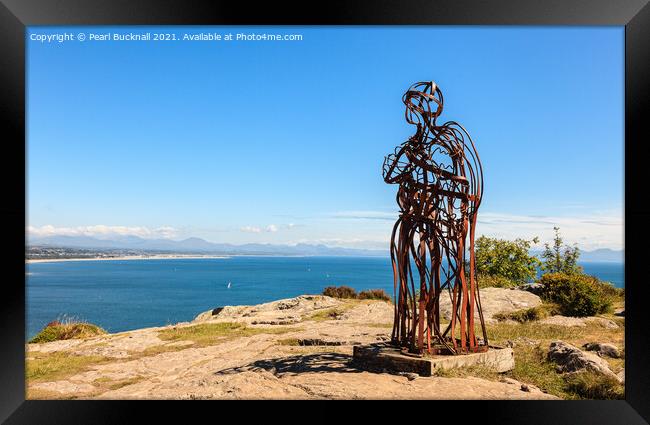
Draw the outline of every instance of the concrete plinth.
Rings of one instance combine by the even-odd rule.
[[[373,345],[353,347],[353,362],[360,368],[373,371],[383,371],[416,373],[421,376],[431,376],[436,369],[446,369],[478,365],[482,365],[492,368],[498,372],[505,372],[514,369],[514,353],[511,348],[491,347],[486,352],[454,355],[445,355],[414,357],[402,354],[399,349],[388,344],[373,344]]]

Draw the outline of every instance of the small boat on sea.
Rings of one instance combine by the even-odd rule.
[[[230,289],[231,287],[231,282],[228,282],[227,288]]]

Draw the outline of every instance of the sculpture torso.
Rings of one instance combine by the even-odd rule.
[[[457,146],[455,139],[449,139],[446,144],[429,137],[430,131],[424,132],[419,124],[415,135],[399,147],[395,153],[388,156],[384,165],[384,180],[388,183],[395,183],[399,185],[397,199],[401,214],[419,222],[430,223],[438,217],[447,218],[449,214],[455,217],[454,210],[464,209],[466,202],[471,198],[467,191],[469,187],[468,179],[461,173],[463,166],[462,147]],[[436,133],[447,135],[450,131],[447,124],[433,129]],[[447,208],[441,209],[444,200],[447,201]]]

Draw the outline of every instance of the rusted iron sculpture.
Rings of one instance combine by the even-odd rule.
[[[475,270],[474,237],[478,210],[483,192],[483,177],[481,163],[473,142],[466,130],[456,122],[450,121],[440,125],[436,122],[443,109],[443,95],[435,82],[417,82],[409,88],[402,99],[406,107],[405,116],[408,123],[417,126],[416,133],[384,159],[383,176],[386,183],[399,185],[396,199],[400,209],[400,215],[393,228],[391,240],[391,257],[394,275],[395,307],[392,342],[407,353],[456,354],[486,351],[488,344]],[[440,301],[442,296],[449,296],[451,307],[450,322],[443,331],[440,327]],[[482,338],[476,335],[475,322],[476,314],[479,319]],[[469,247],[465,242],[469,235]]]

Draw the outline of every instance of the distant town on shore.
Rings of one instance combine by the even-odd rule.
[[[73,259],[103,259],[133,257],[182,256],[194,255],[201,256],[227,256],[250,255],[287,256],[362,256],[385,257],[389,256],[388,243],[385,250],[361,249],[328,246],[321,244],[276,245],[272,244],[248,244],[238,245],[223,243],[213,243],[194,237],[178,241],[167,239],[146,239],[134,236],[125,237],[120,239],[101,239],[85,236],[52,236],[28,240],[24,257],[28,260]],[[614,250],[605,248],[591,251],[581,251],[580,262],[613,262],[622,263],[624,259],[624,250]],[[533,249],[530,254],[539,254],[541,250]]]

